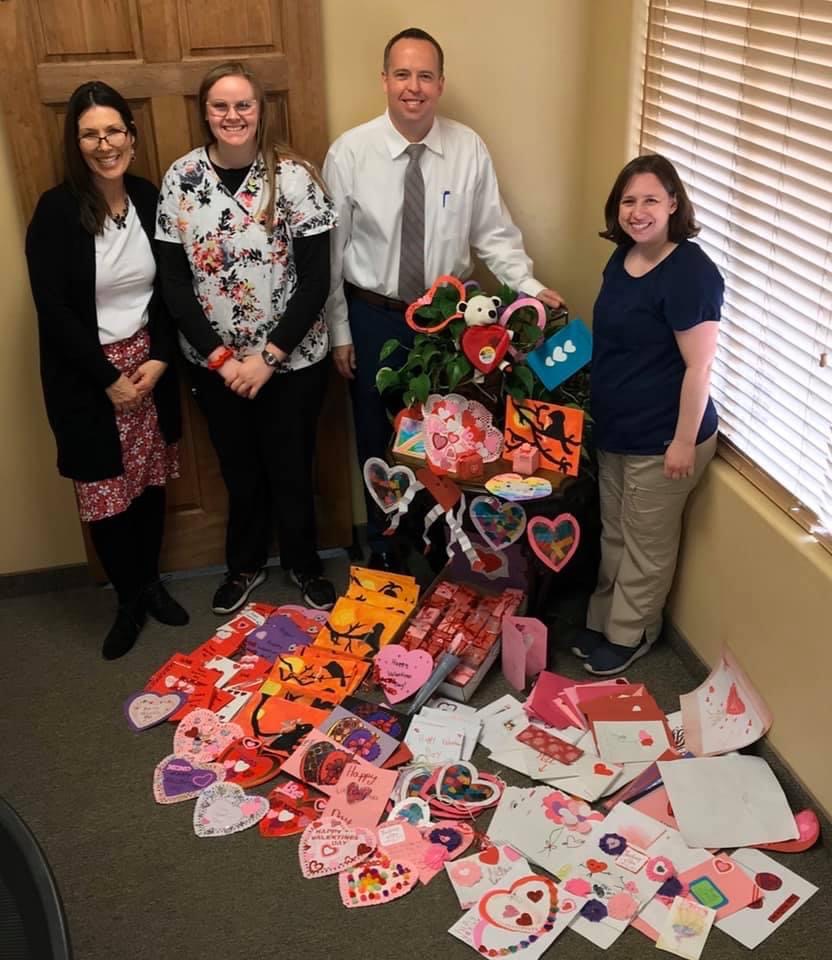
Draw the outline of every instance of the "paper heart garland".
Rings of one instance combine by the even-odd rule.
[[[554,882],[542,876],[531,874],[518,879],[508,888],[490,890],[480,901],[479,907],[480,914],[486,921],[499,928],[520,934],[537,934],[547,929],[551,929],[552,915],[557,910],[558,888]]]
[[[575,516],[564,512],[551,520],[540,516],[532,518],[528,521],[526,532],[530,544],[537,557],[547,566],[556,572],[561,572],[577,550],[580,539],[580,528]]]
[[[153,795],[158,804],[172,804],[192,799],[213,784],[224,781],[225,769],[221,764],[193,762],[170,753],[155,767],[153,778]]]
[[[459,319],[463,315],[458,311],[434,325],[427,327],[419,325],[415,320],[415,314],[421,307],[430,306],[436,293],[441,286],[450,285],[454,287],[458,294],[458,300],[465,300],[466,293],[464,285],[456,277],[448,275],[441,275],[434,282],[428,291],[408,306],[405,312],[405,322],[414,330],[421,333],[432,333],[440,331],[454,319]]]
[[[384,691],[387,699],[391,703],[396,703],[408,698],[419,690],[428,680],[433,670],[433,658],[425,651],[416,649],[411,651],[397,644],[388,644],[374,657],[378,680]]]
[[[495,324],[488,326],[480,326],[468,327],[464,330],[460,339],[460,345],[465,356],[476,369],[485,374],[491,373],[502,361],[510,345],[510,338],[507,330],[499,325]]]
[[[246,794],[237,784],[216,783],[202,791],[197,798],[193,816],[194,831],[198,837],[226,836],[249,828],[257,824],[269,811],[269,801],[264,797]]]
[[[378,854],[369,860],[340,874],[339,879],[339,889],[343,903],[347,908],[378,905],[399,898],[409,892],[418,883],[418,872],[412,864],[398,858],[392,858],[384,854]]]
[[[404,498],[410,488],[416,484],[416,479],[411,468],[404,466],[389,467],[386,462],[376,457],[371,457],[365,461],[363,469],[364,478],[368,491],[375,502],[386,515],[398,509],[399,505]]]
[[[186,714],[180,722],[174,735],[173,751],[176,755],[200,762],[211,762],[221,755],[233,741],[243,737],[244,732],[237,723],[222,723],[213,711],[203,708],[199,708]]]
[[[189,699],[187,694],[179,692],[161,695],[151,692],[141,691],[130,696],[124,703],[124,711],[128,724],[133,731],[140,732],[153,727],[163,722],[175,713]]]
[[[259,830],[262,836],[269,838],[278,838],[300,833],[315,820],[319,818],[326,801],[323,797],[313,798],[313,790],[288,777],[268,794],[269,810],[259,824]]]
[[[301,870],[305,878],[315,878],[330,875],[352,867],[369,857],[376,850],[376,838],[373,831],[362,827],[351,826],[334,817],[323,817],[312,822],[303,832],[299,846],[299,857]]]
[[[541,332],[541,336],[532,349],[536,348],[539,343],[546,325],[546,314],[544,306],[538,299],[530,297],[523,297],[516,300],[505,309],[500,316],[499,322],[504,328],[513,314],[519,310],[526,308],[531,308],[535,310],[537,314],[537,324]],[[509,352],[512,357],[516,359],[525,355],[524,353],[516,349],[512,346],[509,346]]]
[[[504,503],[494,496],[480,495],[472,500],[469,509],[469,513],[474,526],[488,545],[497,551],[505,549],[521,537],[526,527],[526,514],[522,507],[514,503]]]

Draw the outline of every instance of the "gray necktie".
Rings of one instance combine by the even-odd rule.
[[[425,144],[411,144],[406,149],[409,159],[404,181],[399,275],[398,290],[399,298],[406,303],[411,303],[425,292],[424,256],[424,182],[420,166],[420,159],[425,148]]]

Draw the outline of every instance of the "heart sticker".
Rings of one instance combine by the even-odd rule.
[[[546,314],[545,309],[540,300],[530,297],[521,297],[516,300],[505,309],[500,318],[499,322],[504,328],[513,314],[519,310],[526,308],[531,308],[535,310],[537,314],[537,324],[541,332],[541,336],[538,340],[539,343],[546,325]],[[512,357],[516,359],[525,355],[522,352],[509,345],[509,352]],[[537,348],[536,343],[532,349]]]
[[[153,795],[157,803],[170,804],[190,800],[215,783],[223,781],[225,776],[225,769],[221,764],[192,762],[172,754],[163,759],[155,768],[153,778]]]
[[[387,463],[379,458],[371,457],[365,461],[363,469],[364,480],[371,497],[384,513],[388,514],[398,509],[399,505],[411,487],[415,486],[416,480],[412,470],[405,466],[399,466],[389,467]]]
[[[408,893],[418,883],[418,873],[415,867],[406,861],[383,854],[378,854],[371,859],[339,875],[339,889],[343,903],[347,908],[378,905],[398,898]]]
[[[460,341],[460,345],[465,356],[476,369],[485,374],[491,373],[502,361],[510,345],[509,333],[502,326],[495,324],[488,326],[480,326],[468,327],[463,331]]]
[[[479,911],[483,919],[497,927],[514,933],[537,934],[551,928],[553,919],[552,914],[557,910],[558,894],[557,885],[551,880],[542,876],[530,874],[519,878],[508,888],[490,890],[479,902]]]
[[[428,680],[433,670],[433,658],[425,651],[419,649],[411,651],[397,644],[388,644],[375,656],[375,666],[379,683],[382,687],[389,702],[397,703],[416,693]]]
[[[526,526],[526,515],[523,507],[515,503],[503,503],[497,497],[481,495],[474,498],[469,506],[469,513],[474,526],[487,544],[497,551],[505,549],[518,540],[522,535]]]
[[[202,707],[187,713],[180,722],[174,735],[173,752],[178,756],[201,762],[211,762],[221,755],[233,741],[243,738],[244,732],[237,723],[222,722],[213,711]]]
[[[550,496],[552,492],[551,482],[545,478],[534,476],[526,476],[515,473],[497,474],[487,480],[485,486],[489,492],[505,500],[512,501],[521,501],[538,499]]]
[[[463,315],[458,311],[434,325],[427,327],[419,325],[414,318],[415,313],[422,307],[430,306],[437,291],[441,286],[452,285],[457,291],[459,300],[464,300],[466,295],[465,287],[458,278],[448,275],[442,275],[436,279],[428,291],[408,306],[405,312],[405,321],[411,328],[420,333],[432,333],[440,331],[453,320],[459,318]]]
[[[361,862],[371,855],[376,849],[376,838],[373,831],[362,827],[351,826],[336,817],[323,817],[312,822],[304,831],[299,844],[299,857],[301,869],[304,877],[313,878],[325,876],[340,872]]]
[[[162,723],[175,713],[188,699],[187,694],[178,692],[161,695],[151,692],[142,691],[132,695],[125,701],[124,710],[128,724],[133,731],[140,732]]]
[[[259,830],[262,836],[269,838],[278,838],[300,833],[319,817],[326,802],[324,798],[319,796],[313,800],[313,790],[291,778],[286,779],[273,789],[268,796],[269,809],[265,816],[259,823]]]
[[[200,837],[226,836],[249,828],[257,824],[269,811],[269,801],[264,797],[246,794],[237,784],[214,783],[199,794],[194,810],[193,821],[195,834]]]
[[[551,520],[538,516],[529,520],[526,531],[529,542],[536,556],[547,566],[557,573],[563,569],[577,550],[580,539],[580,528],[575,516],[564,512]]]

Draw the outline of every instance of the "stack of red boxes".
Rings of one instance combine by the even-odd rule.
[[[502,618],[515,613],[524,598],[522,590],[509,588],[498,594],[483,594],[470,585],[441,581],[426,597],[414,613],[404,634],[398,643],[410,650],[419,648],[429,653],[436,661],[442,653],[447,651],[456,637],[462,635],[461,664],[449,675],[448,682],[463,687],[476,673],[488,656],[500,635]]]

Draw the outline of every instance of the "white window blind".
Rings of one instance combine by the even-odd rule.
[[[719,266],[726,280],[726,294],[713,382],[722,436],[746,460],[768,474],[760,485],[788,495],[795,511],[826,542],[832,539],[832,3],[827,0],[650,0],[641,132],[641,151],[663,153],[673,161],[690,192],[702,230],[697,240]]]

